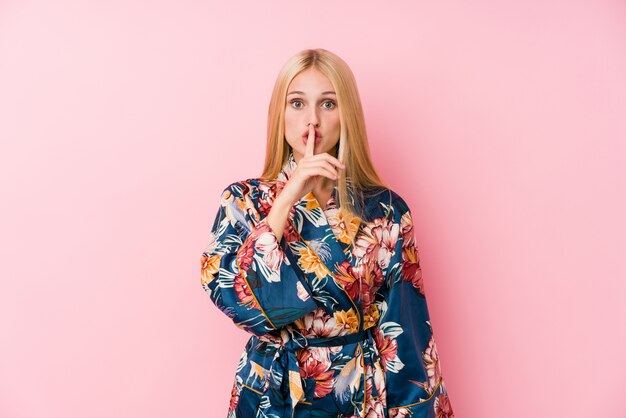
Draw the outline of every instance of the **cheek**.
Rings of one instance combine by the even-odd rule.
[[[293,144],[294,141],[296,141],[300,134],[300,130],[299,123],[297,116],[287,110],[285,113],[284,124],[285,136],[289,143]]]
[[[338,115],[333,115],[329,121],[329,125],[333,127],[331,128],[335,131],[339,131],[340,129],[340,120]]]
[[[297,124],[297,117],[293,113],[288,110],[285,113],[285,128],[288,130],[293,129]]]

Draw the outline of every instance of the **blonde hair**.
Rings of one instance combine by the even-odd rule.
[[[336,93],[340,120],[340,134],[337,153],[337,158],[346,165],[345,175],[340,175],[337,184],[337,207],[362,219],[363,213],[365,194],[379,188],[389,188],[377,173],[371,160],[362,106],[354,75],[345,61],[330,51],[319,48],[302,50],[287,61],[278,74],[271,97],[268,113],[267,142],[265,162],[261,179],[268,181],[275,179],[289,155],[290,147],[285,138],[284,125],[287,89],[293,78],[303,70],[314,67],[324,74],[331,82]],[[357,204],[361,210],[356,210]]]

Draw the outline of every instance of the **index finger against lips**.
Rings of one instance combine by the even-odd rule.
[[[308,137],[305,150],[305,155],[308,156],[313,156],[314,154],[315,138],[315,130],[313,126],[314,125],[309,125],[309,130]]]

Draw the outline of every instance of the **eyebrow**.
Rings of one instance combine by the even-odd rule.
[[[301,91],[292,91],[286,95],[296,94],[305,95],[305,93]],[[333,91],[326,91],[321,93],[322,95],[326,95],[331,94],[335,95],[337,94]]]

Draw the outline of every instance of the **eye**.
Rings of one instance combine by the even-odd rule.
[[[302,104],[302,101],[298,99],[295,99],[290,101],[291,105],[296,108],[301,108],[301,106],[295,106],[295,103],[299,103]]]
[[[329,104],[332,106],[327,106],[324,108],[329,109],[333,109],[336,105],[334,101],[330,100],[325,102],[324,101],[324,105]]]

